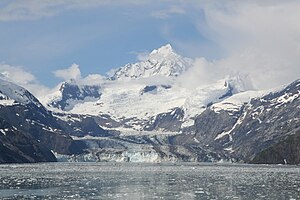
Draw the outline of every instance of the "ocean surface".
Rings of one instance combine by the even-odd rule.
[[[132,200],[137,199],[235,199],[291,199],[300,199],[300,167],[294,166],[264,165],[217,164],[195,163],[148,164],[126,163],[45,163],[43,164],[22,164],[0,165],[0,199],[128,199]]]

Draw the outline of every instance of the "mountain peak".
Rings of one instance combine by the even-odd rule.
[[[132,64],[128,64],[120,68],[113,72],[112,76],[109,78],[112,80],[128,80],[132,79],[145,78],[159,75],[168,77],[175,76],[175,77],[179,75],[192,65],[192,59],[187,58],[183,57],[175,52],[170,44],[165,45],[152,51],[149,55],[148,59],[144,61]]]
[[[101,87],[97,85],[80,85],[76,83],[77,82],[70,80],[72,81],[61,83],[58,94],[57,92],[54,93],[49,95],[49,99],[52,99],[48,102],[44,102],[50,107],[57,108],[63,110],[68,111],[72,109],[76,103],[87,101],[88,102],[100,98],[101,94]]]
[[[29,91],[22,87],[5,79],[1,78],[0,79],[0,105],[6,101],[9,100],[11,104],[17,103],[25,105],[26,104],[33,104],[37,106],[37,107],[41,107],[42,106],[40,103]],[[1,101],[4,100],[4,102]]]
[[[150,53],[150,58],[151,56],[152,55],[158,54],[162,55],[166,55],[175,54],[174,50],[171,45],[172,44],[167,44],[159,48],[154,50]]]

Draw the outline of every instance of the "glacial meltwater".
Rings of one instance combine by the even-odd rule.
[[[20,164],[0,165],[0,199],[128,199],[132,200],[137,199],[238,199],[300,199],[300,168],[296,166],[254,165],[224,164],[184,163],[160,164],[116,163],[47,163],[43,164]]]

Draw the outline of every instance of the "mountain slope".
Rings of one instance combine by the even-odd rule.
[[[56,161],[55,156],[46,148],[37,141],[32,138],[30,134],[19,131],[17,128],[12,126],[7,122],[4,119],[0,118],[0,157],[0,163],[15,163],[38,162],[51,162]]]
[[[6,105],[21,104],[25,105],[29,104],[34,105],[38,107],[43,107],[39,102],[36,97],[35,97],[29,92],[25,89],[11,82],[7,81],[2,78],[0,78],[0,105]]]
[[[193,100],[200,105],[194,111],[193,124],[189,126],[182,126],[185,122],[186,109],[175,107],[167,112],[159,113],[149,120],[145,119],[142,123],[138,120],[127,118],[127,122],[135,122],[134,126],[127,125],[127,129],[121,129],[119,135],[113,135],[105,138],[99,137],[93,137],[73,138],[87,143],[89,147],[87,153],[68,159],[83,161],[87,160],[92,161],[162,162],[177,161],[227,161],[253,163],[282,163],[299,164],[298,137],[300,126],[300,79],[283,88],[271,91],[248,91],[235,93],[232,84],[222,81],[223,85],[218,83],[202,88],[199,96],[193,96]],[[148,87],[141,90],[143,95],[157,95],[156,87]],[[137,104],[144,109],[152,108],[147,104]],[[142,124],[146,129],[138,131],[134,129]],[[105,115],[109,124],[112,120],[113,115]],[[228,89],[220,90],[223,86]],[[136,108],[134,104],[131,108]]]
[[[48,155],[43,158],[41,157],[35,157],[29,156],[27,160],[20,159],[19,161],[22,162],[26,160],[27,162],[50,161],[56,160],[50,150],[66,154],[78,153],[82,152],[83,145],[73,140],[60,124],[58,119],[51,114],[32,94],[25,89],[10,82],[2,79],[0,79],[0,91],[1,95],[0,104],[0,117],[3,122],[1,129],[3,134],[2,137],[3,146],[10,144],[10,150],[2,151],[2,157],[5,152],[9,152],[18,151],[14,154],[19,154],[22,152],[27,152],[26,154],[22,153],[20,154],[28,155]],[[6,130],[10,133],[6,135]],[[10,127],[12,128],[7,128],[6,126]],[[6,161],[10,163],[10,160]]]
[[[99,98],[100,98],[101,94],[101,90],[100,86],[96,85],[81,85],[77,84],[74,80],[69,81],[71,82],[66,82],[62,83],[58,91],[54,93],[49,95],[46,99],[46,102],[43,102],[49,107],[56,108],[62,110],[68,111],[72,109],[77,104],[81,102],[90,101],[94,101]]]
[[[50,101],[47,106],[56,112],[75,114],[96,116],[101,118],[100,121],[106,120],[106,124],[101,124],[102,128],[115,129],[120,131],[129,130],[143,131],[144,130],[150,131],[159,130],[158,126],[153,125],[157,119],[166,113],[171,113],[175,109],[181,109],[183,112],[180,121],[182,122],[179,129],[183,126],[189,126],[193,124],[193,118],[205,110],[205,108],[211,104],[223,101],[234,94],[241,92],[247,89],[242,80],[238,77],[230,77],[221,80],[213,84],[202,86],[192,89],[188,89],[180,86],[175,82],[171,81],[167,81],[163,83],[154,83],[150,80],[137,81],[133,80],[125,83],[121,81],[109,81],[101,85],[101,95],[98,99],[94,98],[93,100],[86,99],[82,101],[77,101],[71,110],[63,109],[53,108],[54,105],[58,105],[60,101]],[[64,102],[75,102],[71,97]],[[109,116],[109,121],[100,116]]]
[[[286,139],[288,136],[296,133],[300,126],[300,81],[298,80],[279,91],[273,92],[258,98],[254,98],[248,103],[235,108],[237,110],[216,109],[213,107],[205,111],[196,118],[194,128],[195,134],[195,138],[203,143],[203,145],[207,145],[221,151],[227,151],[231,157],[248,162],[254,159],[256,155],[275,144]]]
[[[290,135],[285,139],[282,140],[274,145],[273,145],[259,153],[250,161],[251,163],[260,164],[289,164],[296,165],[300,163],[300,131],[298,130],[295,134],[291,135]]]

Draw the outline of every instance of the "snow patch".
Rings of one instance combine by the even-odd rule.
[[[235,128],[242,123],[247,114],[247,112],[245,113],[241,116],[239,118],[234,125],[229,131],[225,131],[217,135],[217,137],[213,140],[218,140],[222,138],[227,135],[229,136],[229,141],[232,141],[233,140],[232,135],[233,134],[235,133],[232,133]]]
[[[6,136],[6,131],[2,129],[0,129],[0,132],[4,135]]]

